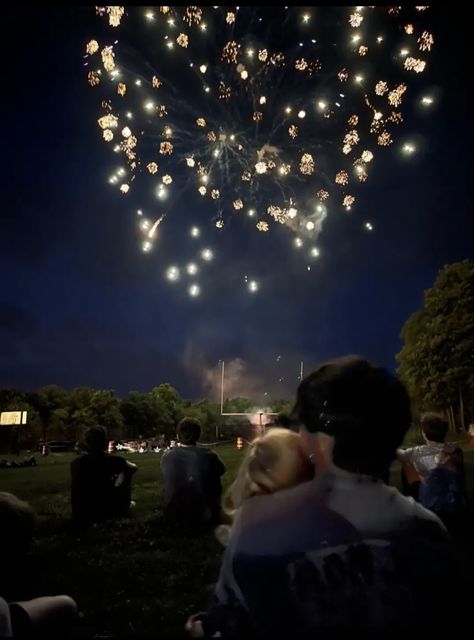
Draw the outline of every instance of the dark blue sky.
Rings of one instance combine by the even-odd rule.
[[[52,382],[68,387],[85,385],[116,389],[121,395],[131,389],[145,390],[167,380],[185,395],[199,396],[204,368],[222,359],[240,358],[278,394],[277,377],[294,378],[293,363],[301,357],[308,367],[323,359],[351,352],[361,354],[394,369],[401,325],[414,310],[444,264],[474,256],[470,147],[472,143],[472,117],[467,95],[468,63],[466,28],[457,19],[447,20],[448,9],[436,9],[433,29],[437,39],[426,81],[439,90],[439,105],[430,115],[411,120],[404,132],[419,134],[424,152],[408,161],[388,152],[375,166],[370,181],[360,193],[356,214],[349,220],[340,215],[330,218],[321,238],[322,258],[310,275],[266,238],[261,295],[253,296],[232,284],[232,264],[226,267],[224,280],[209,281],[205,294],[194,302],[164,281],[158,255],[146,256],[139,251],[135,220],[130,214],[130,204],[106,187],[111,152],[99,139],[94,121],[97,111],[96,99],[85,80],[80,58],[85,43],[95,34],[93,8],[22,8],[5,10],[2,21],[3,150],[0,270],[0,386],[33,389]],[[241,269],[249,249],[244,235],[233,239],[234,267]],[[362,220],[373,220],[376,230],[373,234],[360,233]],[[293,383],[281,386],[281,396],[291,392]],[[279,371],[275,364],[276,354],[283,355]]]

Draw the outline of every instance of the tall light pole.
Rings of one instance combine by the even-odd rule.
[[[224,394],[224,379],[225,367],[225,363],[226,362],[222,361],[221,370],[221,414],[223,414]]]

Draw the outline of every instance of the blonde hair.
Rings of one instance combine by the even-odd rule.
[[[240,467],[236,478],[226,493],[223,505],[224,512],[232,516],[247,498],[260,494],[271,493],[294,486],[311,478],[314,468],[305,457],[301,447],[300,437],[296,433],[283,428],[272,428],[263,436],[256,439],[252,442]]]

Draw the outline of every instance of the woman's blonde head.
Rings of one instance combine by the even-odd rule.
[[[263,436],[258,438],[251,443],[235,480],[227,492],[224,502],[224,509],[229,515],[233,515],[246,498],[256,495],[275,492],[298,484],[310,478],[314,469],[303,454],[299,435],[287,429],[281,428],[272,428]]]

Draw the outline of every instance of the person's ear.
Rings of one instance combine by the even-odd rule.
[[[320,432],[313,434],[307,431],[304,428],[300,430],[300,436],[304,453],[309,460],[315,467],[316,476],[327,471],[333,466],[333,457],[334,441],[333,437],[327,434]]]

